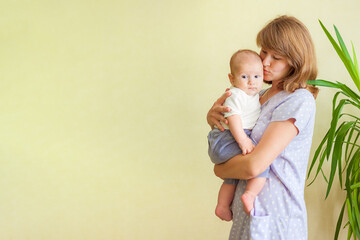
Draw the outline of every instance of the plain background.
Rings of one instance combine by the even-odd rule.
[[[331,1],[313,0],[296,1],[274,0],[263,1],[227,0],[160,0],[156,1],[138,0],[125,1],[105,0],[68,0],[60,1],[30,0],[8,1],[0,2],[0,217],[0,240],[57,240],[107,239],[190,240],[227,239],[231,224],[217,219],[213,213],[221,181],[214,176],[213,167],[207,155],[207,134],[210,128],[206,123],[206,114],[213,103],[229,85],[227,77],[229,60],[233,52],[244,47],[259,51],[255,43],[256,34],[268,21],[282,14],[293,15],[305,23],[311,32],[317,50],[319,73],[318,78],[347,83],[355,89],[341,63],[318,23],[320,18],[333,34],[332,23],[338,27],[349,47],[351,39],[360,55],[360,32],[358,28],[360,20],[360,2],[356,0]],[[325,182],[320,178],[304,191],[308,212],[309,240],[332,239],[337,218],[344,194],[336,184],[325,202]],[[323,88],[317,100],[317,114],[312,154],[328,128],[331,115],[331,101],[334,91]]]

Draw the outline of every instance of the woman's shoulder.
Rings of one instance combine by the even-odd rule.
[[[313,96],[308,90],[304,89],[298,89],[291,93],[283,91],[274,96],[269,107],[275,108],[282,107],[289,107],[294,108],[295,106],[299,106],[303,105],[304,106],[308,106],[311,108],[315,108],[315,100]]]
[[[298,89],[294,91],[295,94],[302,95],[305,97],[310,97],[314,98],[312,93],[308,90],[303,88],[299,89]]]
[[[295,111],[303,111],[312,112],[316,111],[316,107],[315,100],[313,96],[308,90],[304,89],[298,89],[291,93],[289,93],[282,91],[280,95],[279,93],[279,98],[274,102],[274,106],[273,107],[277,109],[292,109]]]
[[[310,104],[314,104],[315,106],[315,100],[314,96],[309,90],[305,89],[298,89],[293,93],[296,98],[300,101],[306,102]]]
[[[290,100],[293,101],[302,101],[311,102],[315,102],[315,99],[311,92],[305,89],[298,89],[291,93],[285,94],[284,99]]]

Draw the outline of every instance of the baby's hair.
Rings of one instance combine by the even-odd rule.
[[[238,65],[236,64],[235,63],[240,60],[241,60],[241,55],[252,55],[258,57],[261,62],[261,60],[259,54],[252,50],[246,49],[242,49],[237,51],[232,55],[232,56],[230,60],[230,66],[231,74],[234,75],[236,73],[238,69],[237,70]]]

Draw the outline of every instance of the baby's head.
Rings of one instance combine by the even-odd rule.
[[[230,81],[233,86],[242,90],[249,95],[254,95],[258,93],[262,89],[263,81],[263,67],[261,59],[259,55],[255,52],[251,50],[243,49],[245,50],[240,50],[234,53],[230,61],[230,65],[231,73],[228,74]]]

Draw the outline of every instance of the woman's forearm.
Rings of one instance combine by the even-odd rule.
[[[244,156],[238,155],[232,158],[225,163],[215,166],[214,171],[217,176],[221,178],[249,179],[255,177],[264,171],[268,167],[293,139],[298,133],[298,131],[294,124],[295,120],[293,119],[286,120],[288,121],[271,122],[262,137],[259,143],[255,148],[254,151]]]
[[[214,169],[215,175],[223,179],[227,178],[244,179],[246,180],[255,177],[265,170],[267,166],[264,166],[262,171],[258,170],[262,167],[255,167],[254,165],[256,161],[252,160],[254,159],[252,158],[256,156],[256,152],[252,152],[252,153],[245,155],[238,155],[232,158],[225,163],[217,165],[215,165]]]

